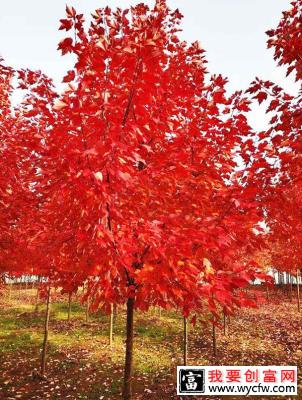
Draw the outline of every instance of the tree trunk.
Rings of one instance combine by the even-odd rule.
[[[289,275],[290,279],[290,302],[292,302],[293,298],[293,279],[291,274]]]
[[[68,298],[68,321],[70,321],[71,317],[71,306],[72,294],[70,291]]]
[[[11,301],[12,293],[12,283],[8,283],[9,289],[9,303]]]
[[[217,356],[217,352],[216,337],[216,328],[214,322],[212,324],[212,334],[213,350],[214,356]]]
[[[186,366],[187,364],[188,345],[188,326],[187,319],[185,316],[183,320],[184,324],[184,334],[183,353],[183,365]]]
[[[89,321],[89,315],[90,299],[88,295],[86,303],[86,313],[85,318],[87,324]]]
[[[113,324],[115,325],[117,321],[118,309],[117,305],[115,303],[113,306]]]
[[[269,290],[267,284],[266,286],[266,296],[268,303],[270,298],[269,295]]]
[[[38,296],[40,295],[39,291],[40,285],[42,282],[42,278],[40,277],[38,277],[37,284],[36,300],[35,303],[35,313],[37,313],[38,312],[39,304],[40,297]]]
[[[126,355],[125,360],[124,381],[123,396],[123,400],[132,400],[132,383],[133,361],[133,330],[134,308],[134,299],[130,297],[127,301],[127,311],[126,334]]]
[[[285,272],[286,284],[286,290],[287,298],[291,299],[290,298],[290,280],[289,273],[287,272]]]
[[[298,308],[298,312],[300,312],[301,308],[300,297],[300,293],[299,278],[299,271],[298,269],[296,273],[297,287],[297,296]]]
[[[39,286],[38,284],[36,293],[35,306],[35,313],[38,313],[39,303]]]
[[[110,318],[109,335],[109,345],[112,346],[113,342],[113,327],[114,317],[113,306],[111,303],[110,308]]]
[[[49,327],[50,307],[50,302],[51,288],[49,284],[47,295],[46,312],[45,317],[44,334],[44,338],[42,351],[41,368],[41,375],[43,376],[45,375],[46,367],[46,359],[47,349],[48,339]]]

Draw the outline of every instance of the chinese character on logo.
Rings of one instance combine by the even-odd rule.
[[[293,382],[294,384],[295,380],[295,371],[293,370],[281,370],[281,382],[286,382],[284,381]]]
[[[257,370],[253,371],[251,370],[247,370],[244,374],[246,378],[246,382],[258,382],[259,380],[259,371]]]
[[[268,383],[275,383],[276,381],[276,371],[272,370],[264,370],[263,373],[264,377],[263,382]]]
[[[216,382],[222,383],[222,373],[221,371],[216,369],[217,370],[209,370],[208,373],[208,378],[209,382],[213,383]]]
[[[201,377],[201,375],[199,374],[193,374],[192,370],[187,373],[187,375],[183,376],[182,380],[185,381],[187,381],[186,386],[187,390],[196,390],[197,386],[197,382],[195,381],[195,377]]]
[[[241,371],[239,370],[227,370],[227,377],[226,375],[227,382],[240,382],[241,376]]]

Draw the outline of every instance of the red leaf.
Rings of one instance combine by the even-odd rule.
[[[75,71],[71,70],[69,71],[68,71],[67,75],[63,78],[63,82],[70,82],[74,80],[75,76]]]
[[[263,92],[259,92],[255,97],[258,101],[260,105],[264,100],[268,99],[267,98],[267,93]]]
[[[66,6],[66,13],[68,17],[73,18],[76,16],[76,9],[75,11],[74,7],[68,6]]]
[[[72,20],[68,19],[62,19],[60,20],[61,24],[59,28],[59,30],[64,30],[68,31],[72,28],[73,22]]]
[[[58,46],[58,50],[62,50],[62,55],[63,55],[69,52],[72,52],[73,48],[73,42],[72,38],[65,38],[60,42]]]

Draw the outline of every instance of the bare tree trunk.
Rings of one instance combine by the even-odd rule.
[[[297,288],[297,294],[298,308],[298,312],[300,312],[301,308],[300,296],[300,292],[299,277],[300,273],[299,275],[299,270],[296,271]]]
[[[214,322],[212,324],[212,334],[213,350],[214,356],[217,356],[217,352],[216,337],[216,328]]]
[[[71,317],[71,307],[72,293],[70,292],[68,296],[68,321],[70,321]]]
[[[292,302],[293,298],[293,278],[291,274],[289,275],[290,279],[290,302]]]
[[[183,365],[185,366],[187,365],[188,347],[188,326],[187,319],[185,316],[183,320],[184,324],[184,330],[183,347]]]
[[[37,281],[37,289],[35,303],[35,313],[37,313],[39,308],[39,303],[40,297],[39,299],[40,292],[39,294],[40,284],[42,281],[41,277],[39,277]]]
[[[88,295],[86,303],[86,316],[85,314],[86,323],[90,322],[89,321],[89,315],[90,299]]]
[[[282,272],[281,277],[282,275],[282,289],[283,293],[286,293],[286,273]]]
[[[287,296],[290,300],[290,276],[288,272],[284,273],[286,274],[286,290]]]
[[[109,345],[112,346],[113,342],[113,325],[114,317],[113,306],[111,303],[110,308],[110,318],[109,335]]]
[[[115,325],[117,320],[118,310],[117,304],[114,304],[113,307],[113,324]]]
[[[266,296],[268,303],[270,299],[268,286],[266,284]]]
[[[134,299],[130,297],[127,301],[127,312],[126,335],[126,355],[125,360],[124,381],[123,396],[123,400],[132,400],[132,384],[133,362],[133,330],[134,308]]]
[[[37,288],[35,302],[35,313],[37,313],[39,308],[39,285]]]
[[[43,376],[45,375],[46,367],[46,358],[47,350],[48,338],[49,328],[50,308],[51,286],[49,284],[47,295],[46,312],[45,317],[44,334],[44,338],[42,351],[41,366],[41,375]]]
[[[12,293],[12,283],[8,283],[9,291],[9,301],[11,301]]]

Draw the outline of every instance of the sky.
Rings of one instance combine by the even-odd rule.
[[[266,49],[266,38],[265,31],[276,26],[281,16],[281,12],[290,7],[290,0],[167,0],[171,8],[178,8],[184,16],[182,27],[182,38],[190,42],[198,40],[207,53],[208,68],[211,73],[220,73],[229,79],[228,90],[232,91],[247,88],[250,82],[257,76],[263,79],[269,79],[279,84],[291,93],[295,93],[297,88],[292,78],[285,78],[284,69],[278,67],[273,59],[272,51]],[[63,31],[58,31],[59,19],[64,18],[66,1],[60,0],[45,1],[37,0],[0,0],[0,55],[5,59],[6,63],[15,67],[27,67],[41,70],[54,79],[58,86],[66,72],[72,65],[72,57],[62,57],[57,49],[57,44],[64,36]],[[106,6],[126,8],[142,1],[128,0],[67,0],[69,5],[74,6],[78,12],[83,13],[89,20],[91,12],[98,8]],[[265,128],[267,120],[264,114],[264,108],[253,108],[250,118],[250,123],[255,129],[260,130]],[[154,1],[144,0],[147,4],[152,5]]]

